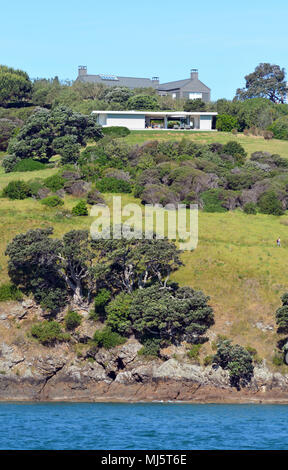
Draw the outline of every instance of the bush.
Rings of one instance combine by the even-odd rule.
[[[52,175],[44,180],[44,186],[48,188],[52,191],[54,192],[59,190],[63,188],[65,184],[65,179],[63,178],[59,175]]]
[[[63,206],[64,204],[64,202],[59,196],[55,195],[51,195],[41,200],[40,203],[49,207],[54,207]]]
[[[37,161],[30,158],[29,159],[25,159],[18,162],[13,169],[13,172],[23,172],[32,171],[41,170],[46,168],[46,165],[38,161]]]
[[[282,139],[287,140],[288,138],[288,116],[284,116],[275,120],[268,128],[268,130],[273,132],[274,137],[277,139]]]
[[[17,301],[22,300],[22,294],[20,290],[14,284],[10,283],[4,283],[0,285],[0,301],[6,301],[13,300]]]
[[[214,358],[214,356],[212,355],[209,355],[205,356],[203,363],[205,367],[213,364]]]
[[[278,327],[277,333],[287,333],[288,331],[288,295],[286,292],[281,298],[282,302],[282,306],[276,310],[276,323]]]
[[[72,330],[78,327],[81,323],[82,318],[81,315],[74,311],[68,311],[67,315],[65,317],[65,325],[68,330]]]
[[[212,189],[207,191],[206,191],[201,194],[201,198],[203,202],[203,210],[206,212],[225,212],[228,210],[222,206],[222,203],[220,197],[219,199],[220,190],[218,189]]]
[[[31,195],[31,191],[27,183],[24,182],[20,180],[16,181],[11,181],[3,190],[3,196],[13,200],[17,199],[22,200],[30,196]]]
[[[101,129],[104,136],[107,135],[113,138],[122,137],[124,137],[130,134],[130,130],[126,127],[122,126],[112,126],[108,127],[105,127]]]
[[[106,308],[107,316],[107,323],[113,330],[118,331],[121,335],[124,334],[124,335],[129,333],[131,328],[131,322],[129,318],[129,308],[131,304],[132,300],[132,296],[125,293],[121,293],[113,299]]]
[[[121,336],[117,333],[112,331],[110,327],[105,327],[104,329],[96,331],[93,337],[93,341],[97,346],[101,348],[110,349],[118,345],[122,345],[127,340]]]
[[[161,340],[157,338],[146,338],[148,339],[142,341],[143,347],[138,351],[138,355],[148,356],[153,357],[157,357],[159,356],[160,346]]]
[[[13,155],[7,155],[3,158],[2,163],[5,173],[8,173],[14,171],[14,169],[17,163],[21,161],[19,158],[12,154]]]
[[[243,209],[246,214],[256,214],[257,212],[257,206],[256,204],[252,202],[249,202],[245,204]]]
[[[200,344],[194,344],[188,352],[187,354],[190,359],[197,360],[197,363],[199,358],[200,349],[202,345]]]
[[[275,192],[273,191],[265,191],[260,197],[258,202],[258,206],[261,213],[266,214],[270,214],[279,216],[284,214],[283,210],[282,205]]]
[[[278,354],[274,354],[272,358],[272,361],[273,365],[278,366],[282,366],[284,363],[283,355]]]
[[[131,185],[130,183],[126,181],[120,180],[114,177],[105,177],[96,182],[96,187],[100,192],[105,193],[130,193],[132,190]]]
[[[239,124],[237,118],[227,114],[219,114],[216,119],[216,129],[219,131],[227,132],[231,132],[233,128],[234,129],[238,129],[239,128]]]
[[[244,163],[247,156],[247,152],[245,150],[242,146],[242,145],[235,141],[228,141],[222,148],[222,152],[225,154],[233,156],[239,164],[243,164]]]
[[[85,201],[84,200],[77,202],[76,206],[74,206],[72,210],[72,214],[76,216],[88,216],[88,209]]]
[[[95,297],[94,302],[94,311],[96,315],[92,315],[92,317],[96,316],[96,320],[99,317],[104,317],[105,315],[105,308],[106,306],[109,302],[111,298],[111,292],[107,289],[103,288],[99,290],[99,291]]]
[[[63,332],[59,323],[55,321],[43,321],[43,322],[32,325],[31,332],[32,336],[36,338],[39,342],[45,345],[50,345],[58,341],[68,341],[70,337],[69,335]]]
[[[251,355],[247,350],[247,349],[239,345],[233,346],[229,340],[220,340],[217,345],[217,352],[213,359],[215,363],[221,366],[225,370],[229,371],[231,385],[236,387],[239,389],[241,385],[245,386],[250,382],[253,375],[254,368],[253,365],[253,359]]]

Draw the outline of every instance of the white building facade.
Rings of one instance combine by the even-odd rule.
[[[213,118],[218,114],[215,112],[164,112],[140,111],[98,111],[96,110],[91,113],[97,117],[97,122],[104,127],[115,126],[124,126],[131,130],[147,130],[151,129],[174,130],[182,130],[209,131],[213,130]]]

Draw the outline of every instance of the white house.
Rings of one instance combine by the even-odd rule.
[[[146,130],[153,129],[174,130],[179,129],[207,131],[211,131],[213,116],[217,116],[217,112],[185,112],[181,111],[177,112],[135,111],[100,111],[94,110],[91,114],[96,115],[98,123],[104,127],[113,126],[124,126],[132,130]]]

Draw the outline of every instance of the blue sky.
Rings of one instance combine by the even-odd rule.
[[[51,0],[44,2],[33,0],[15,0],[1,5],[0,53],[0,63],[25,70],[29,73],[31,78],[42,77],[50,78],[58,75],[60,79],[76,79],[78,65],[87,65],[89,73],[111,73],[117,75],[146,77],[159,76],[161,82],[187,78],[191,68],[199,68],[199,78],[212,89],[212,101],[224,97],[231,100],[235,94],[236,88],[244,86],[244,76],[253,71],[260,62],[268,62],[280,65],[288,71],[288,57],[287,50],[288,30],[287,26],[288,10],[288,0],[280,0],[276,3],[266,0],[244,0],[237,2],[223,0],[189,1],[165,0],[106,0]]]

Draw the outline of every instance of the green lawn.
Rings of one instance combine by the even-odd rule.
[[[238,133],[236,137],[233,134],[225,132],[208,132],[186,131],[153,131],[148,130],[144,131],[133,131],[126,137],[123,140],[131,144],[142,144],[146,141],[150,140],[173,141],[185,138],[200,143],[207,143],[218,142],[224,144],[231,140],[235,140],[243,146],[250,156],[254,151],[265,151],[279,154],[284,157],[288,156],[288,141],[275,139],[269,140],[265,140],[263,137],[250,135],[246,136],[242,133]]]

